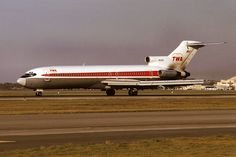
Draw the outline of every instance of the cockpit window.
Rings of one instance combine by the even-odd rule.
[[[31,73],[26,73],[22,76],[21,77],[21,78],[25,78],[32,77],[38,75],[36,73],[30,72]]]

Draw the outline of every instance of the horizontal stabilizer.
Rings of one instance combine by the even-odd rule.
[[[197,43],[187,43],[187,46],[195,48],[197,48],[197,49],[205,46],[212,45],[226,44],[226,42],[201,42]]]

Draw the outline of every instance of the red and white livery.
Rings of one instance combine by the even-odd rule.
[[[16,81],[23,86],[36,90],[36,96],[42,96],[43,89],[83,88],[99,89],[106,90],[107,95],[111,96],[115,95],[115,90],[120,89],[127,88],[129,95],[133,96],[138,94],[138,90],[141,89],[156,88],[162,86],[178,86],[185,85],[202,84],[204,80],[190,80],[185,78],[190,77],[190,73],[185,70],[187,66],[196,53],[198,49],[205,46],[209,44],[220,44],[218,43],[205,43],[197,41],[182,41],[180,45],[171,53],[167,56],[149,56],[145,58],[147,65],[122,65],[100,66],[53,66],[36,68],[28,71],[21,77]]]

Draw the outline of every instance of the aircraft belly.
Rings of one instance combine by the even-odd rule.
[[[105,79],[91,78],[32,78],[28,80],[27,81],[26,87],[34,89],[60,89],[66,88],[64,89],[73,88],[89,88],[93,86],[93,88],[97,86],[100,88],[99,84],[103,86],[101,83],[102,79],[103,80]]]

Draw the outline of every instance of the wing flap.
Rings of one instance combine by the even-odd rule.
[[[108,86],[117,87],[122,87],[126,88],[131,87],[147,87],[164,86],[180,86],[191,85],[195,85],[204,84],[204,80],[200,79],[184,80],[167,80],[149,81],[144,81],[128,79],[112,79],[108,80],[102,81],[103,84]]]

